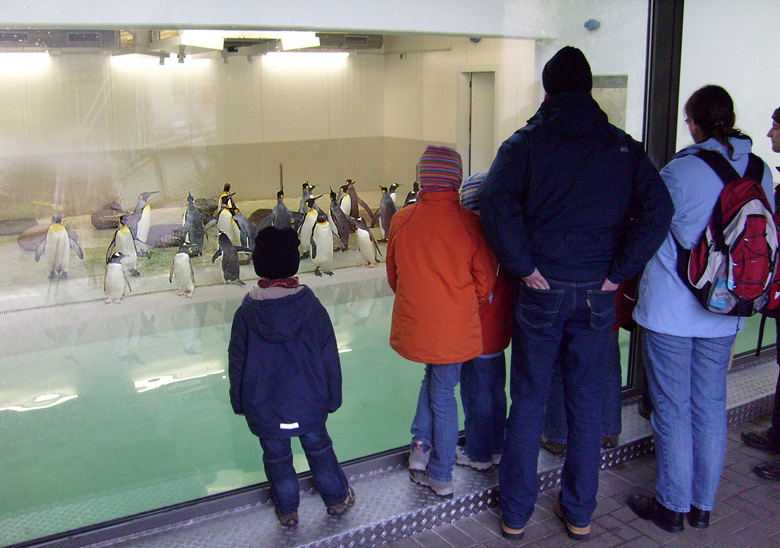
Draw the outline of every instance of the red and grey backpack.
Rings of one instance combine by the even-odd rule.
[[[717,173],[724,185],[705,231],[692,249],[686,249],[676,240],[678,256],[678,274],[705,309],[714,313],[733,316],[751,316],[766,307],[777,268],[779,219],[773,213],[761,184],[764,168],[762,160],[753,154],[749,155],[748,167],[742,177],[723,156],[713,151],[700,151],[695,154]]]

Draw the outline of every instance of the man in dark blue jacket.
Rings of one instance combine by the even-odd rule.
[[[326,426],[327,413],[336,411],[342,404],[340,364],[334,330],[327,312],[310,288],[299,284],[296,274],[299,264],[298,235],[292,228],[280,229],[270,226],[258,232],[253,253],[254,268],[260,279],[244,299],[234,316],[228,352],[229,360],[230,399],[234,412],[245,417],[251,431],[260,438],[266,475],[271,487],[277,515],[284,526],[295,526],[298,522],[299,487],[293,463],[290,437],[297,436],[303,448],[316,486],[330,515],[341,515],[354,504],[355,495],[338,463]]]
[[[559,352],[563,352],[563,374],[569,430],[567,454],[556,511],[571,538],[587,539],[596,502],[600,456],[600,403],[608,338],[615,319],[615,292],[618,284],[637,273],[661,244],[668,230],[673,210],[671,200],[663,182],[638,142],[611,124],[591,96],[592,78],[589,64],[580,50],[565,46],[544,67],[542,78],[546,98],[531,120],[501,145],[480,194],[483,225],[487,239],[503,267],[519,281],[513,336],[510,392],[512,400],[499,479],[503,534],[509,538],[522,538],[525,525],[533,512],[537,494],[537,464],[544,413],[553,364]]]

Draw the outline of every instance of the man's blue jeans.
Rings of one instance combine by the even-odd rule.
[[[411,432],[413,436],[413,443],[420,442],[432,448],[427,470],[429,477],[441,481],[452,481],[452,474],[458,437],[458,413],[454,390],[460,379],[461,362],[454,364],[426,364],[415,416],[411,426]]]
[[[725,458],[727,433],[726,400],[726,375],[735,335],[716,338],[697,338],[681,337],[643,330],[647,375],[653,407],[651,422],[654,432],[656,464],[656,498],[663,506],[678,512],[689,512],[691,503],[701,510],[712,510]]]
[[[521,286],[516,299],[510,385],[511,405],[507,427],[504,451],[499,471],[502,519],[511,528],[523,528],[533,512],[538,490],[537,477],[537,463],[544,418],[544,411],[555,361],[560,352],[563,359],[562,375],[564,385],[569,444],[561,481],[561,506],[565,519],[574,526],[583,527],[589,524],[596,505],[600,459],[601,386],[604,378],[605,356],[611,328],[615,321],[615,291],[600,291],[602,282],[574,283],[548,280],[551,290],[538,290]]]
[[[472,460],[478,462],[492,462],[493,455],[500,455],[503,451],[507,404],[505,387],[506,377],[506,365],[504,351],[490,355],[480,356],[464,363],[461,371],[460,390],[464,413],[465,439],[464,453]]]
[[[619,332],[613,330],[610,334],[603,385],[603,393],[601,417],[601,436],[618,437],[622,430],[622,375],[620,359]],[[554,367],[549,397],[546,403],[544,433],[546,439],[558,443],[567,444],[567,426],[564,399],[564,392],[560,360],[560,356]]]
[[[298,437],[307,459],[315,486],[325,504],[331,506],[343,503],[348,494],[348,482],[340,467],[332,446],[332,442],[324,424],[321,428]],[[263,451],[263,461],[266,475],[269,481],[276,508],[280,515],[289,514],[297,510],[299,503],[299,485],[294,467],[290,438],[259,438]]]

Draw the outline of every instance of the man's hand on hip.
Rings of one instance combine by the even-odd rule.
[[[528,286],[535,289],[546,290],[550,289],[549,283],[547,281],[537,268],[535,268],[532,274],[526,277],[522,278],[526,284]]]
[[[605,279],[602,285],[601,290],[604,291],[615,291],[618,289],[619,285],[612,282],[608,279]]]

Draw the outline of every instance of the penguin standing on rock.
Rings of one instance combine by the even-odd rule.
[[[191,253],[186,244],[183,244],[175,255],[172,262],[169,275],[169,283],[173,283],[175,278],[178,290],[177,295],[191,298],[193,294],[195,281],[193,268],[190,259]]]
[[[350,221],[356,226],[358,249],[363,260],[364,265],[370,268],[374,268],[379,260],[381,253],[376,242],[365,221],[361,216],[358,219]]]
[[[220,231],[218,240],[219,248],[212,258],[212,263],[216,262],[219,258],[223,262],[221,264],[224,283],[234,283],[240,285],[245,285],[243,281],[239,279],[240,271],[238,252],[241,251],[251,253],[249,249],[241,246],[235,247],[226,233]]]
[[[45,254],[48,263],[50,267],[50,272],[49,279],[55,279],[59,278],[64,279],[68,277],[67,270],[68,271],[70,250],[73,249],[79,258],[83,260],[83,252],[78,243],[61,223],[63,215],[54,215],[48,228],[46,234],[37,247],[34,261],[38,262],[41,256]]]
[[[132,291],[128,280],[126,276],[124,267],[122,263],[123,255],[119,252],[115,252],[109,258],[106,267],[106,271],[104,279],[104,292],[106,296],[106,304],[114,303],[120,304],[122,299],[128,291]]]
[[[293,218],[291,213],[284,202],[284,190],[277,191],[277,203],[274,207],[271,213],[258,223],[255,231],[258,233],[267,226],[273,226],[277,228],[288,228],[292,226],[293,222]]]
[[[324,212],[320,211],[317,217],[316,222],[311,235],[311,258],[315,267],[314,274],[321,277],[323,273],[332,276],[333,272],[327,268],[333,260],[333,234],[327,216]]]

